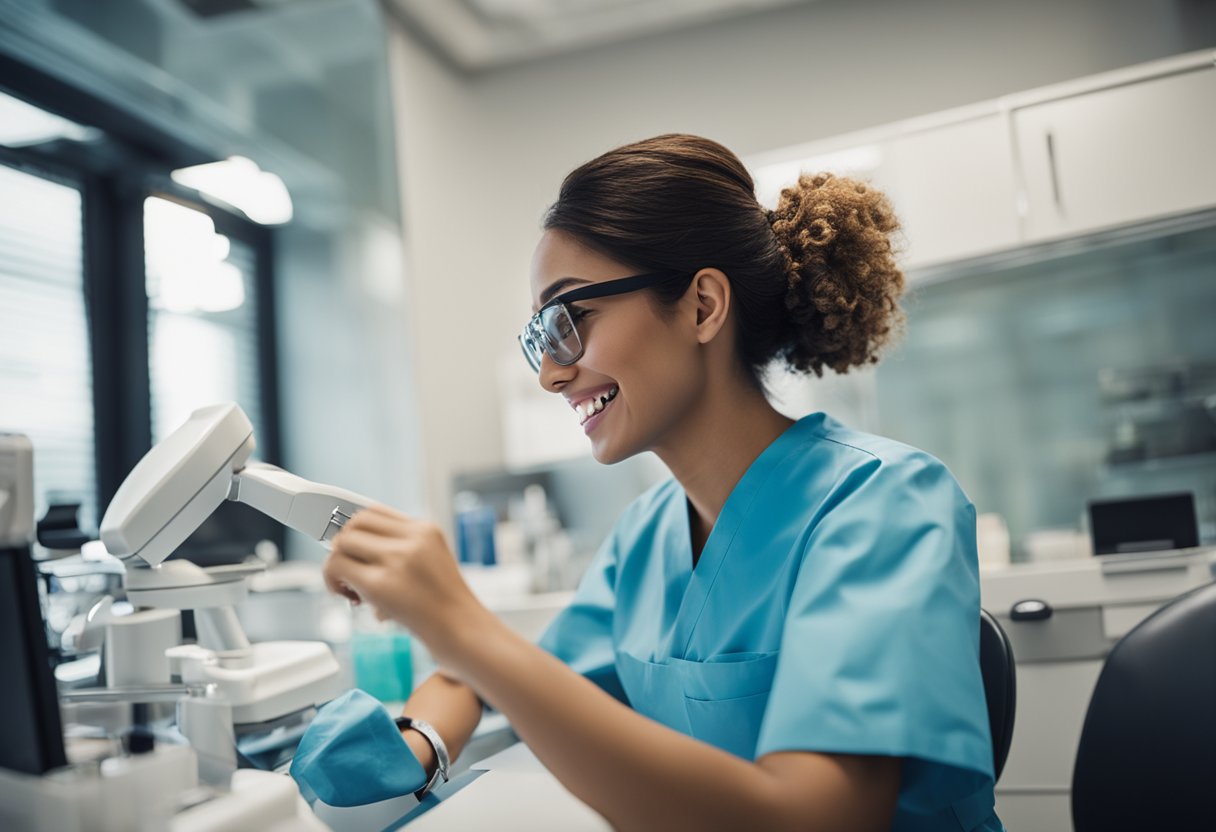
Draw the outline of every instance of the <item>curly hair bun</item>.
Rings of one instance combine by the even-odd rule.
[[[785,301],[790,329],[781,355],[793,370],[821,375],[825,366],[838,373],[877,362],[880,350],[901,327],[904,317],[897,303],[904,289],[904,276],[896,264],[892,235],[900,226],[886,197],[863,182],[826,173],[801,175],[796,185],[783,189],[776,209],[768,215],[785,261],[788,286]]]

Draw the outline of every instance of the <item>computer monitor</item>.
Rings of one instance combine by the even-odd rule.
[[[1199,546],[1198,527],[1193,495],[1188,492],[1097,501],[1089,502],[1090,523],[1094,554],[1101,555],[1174,550]]]
[[[49,660],[46,634],[41,615],[36,575],[28,547],[0,547],[0,665],[7,678],[0,686],[0,767],[32,775],[40,775],[51,769],[66,765],[66,760],[57,691]]]

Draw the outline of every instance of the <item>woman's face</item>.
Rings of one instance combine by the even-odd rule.
[[[611,464],[662,445],[696,405],[705,387],[706,369],[696,336],[696,311],[683,298],[673,310],[660,310],[651,292],[642,291],[568,304],[584,348],[583,356],[571,366],[559,366],[546,353],[540,366],[539,380],[544,389],[561,394],[572,408],[571,417],[581,423],[591,442],[593,456],[602,463]],[[534,310],[552,297],[581,286],[631,276],[639,271],[592,251],[561,231],[549,230],[542,237],[533,256],[531,276]],[[607,398],[601,410],[588,416],[587,403]]]

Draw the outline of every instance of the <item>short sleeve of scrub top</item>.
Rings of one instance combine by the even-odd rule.
[[[925,453],[893,441],[849,429],[822,413],[799,420],[761,454],[731,492],[693,569],[686,495],[674,480],[658,485],[625,511],[568,608],[542,637],[541,645],[651,719],[750,760],[779,750],[903,757],[901,788],[892,829],[902,832],[992,832],[1003,828],[993,809],[992,751],[978,660],[979,592],[974,509],[944,465]]]
[[[978,665],[978,567],[975,552],[975,511],[945,467],[925,454],[885,468],[852,471],[837,491],[839,499],[806,537],[806,555],[795,582],[785,621],[782,651],[758,739],[756,755],[795,749],[905,757],[899,806],[909,813],[900,829],[1001,829],[992,811],[992,754]]]

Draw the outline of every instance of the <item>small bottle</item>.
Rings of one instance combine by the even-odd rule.
[[[453,503],[456,514],[455,520],[458,556],[461,563],[490,566],[497,562],[494,536],[497,519],[494,509],[484,504],[478,496],[471,492],[460,492],[455,497]]]
[[[404,702],[413,690],[413,666],[410,634],[394,622],[377,622],[368,607],[361,606],[355,609],[355,624],[350,643],[352,666],[355,686],[384,702]]]

